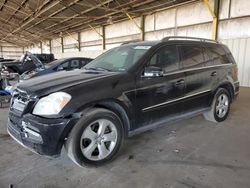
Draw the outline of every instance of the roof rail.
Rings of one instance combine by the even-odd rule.
[[[166,37],[162,39],[162,41],[177,40],[189,40],[193,41],[208,42],[215,43],[219,43],[218,41],[210,39],[200,38],[195,37],[179,36],[168,36],[170,37]]]
[[[141,40],[139,39],[135,39],[137,40],[133,40],[127,41],[122,43],[121,45],[129,44],[130,43],[141,42]]]

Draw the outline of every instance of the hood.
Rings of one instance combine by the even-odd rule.
[[[30,79],[38,75],[39,72],[46,70],[47,69],[40,68],[36,68],[36,69],[29,71],[27,71],[20,75],[19,80],[20,81],[22,81]]]
[[[44,67],[43,63],[38,59],[40,58],[38,58],[33,54],[27,51],[25,54],[24,58],[23,59],[25,62],[25,59],[29,57],[36,66],[38,68],[44,68]]]
[[[87,82],[94,81],[98,79],[102,79],[106,77],[110,77],[121,73],[107,72],[93,72],[76,69],[76,70],[71,71],[59,72],[46,75],[33,78],[22,82],[17,85],[17,89],[27,92],[28,95],[40,96],[49,94],[54,92],[63,90],[63,89]]]

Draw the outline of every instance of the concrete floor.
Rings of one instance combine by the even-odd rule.
[[[204,120],[202,116],[197,117],[170,125],[156,130],[147,132],[127,140],[117,159],[104,167],[88,169],[80,168],[70,161],[65,153],[60,158],[52,159],[37,155],[20,146],[7,135],[5,128],[8,110],[6,109],[0,109],[0,187],[4,188],[12,184],[14,188],[32,188],[37,187],[56,188],[63,187],[106,188],[111,187],[118,188],[122,187],[126,188],[131,187],[156,188],[160,187],[177,188],[250,188],[250,93],[250,89],[245,88],[241,88],[240,95],[237,101],[232,105],[231,112],[227,120],[219,124],[212,123]]]

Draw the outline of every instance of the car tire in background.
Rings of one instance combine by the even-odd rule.
[[[71,160],[81,167],[86,166],[91,167],[95,167],[103,165],[112,160],[115,156],[121,147],[124,136],[124,132],[122,122],[118,116],[113,112],[109,110],[101,108],[94,108],[87,111],[73,128],[70,133],[66,141],[65,146],[66,151]]]

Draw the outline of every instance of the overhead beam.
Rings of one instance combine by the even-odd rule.
[[[52,8],[56,5],[60,3],[60,1],[59,0],[57,1],[53,1],[51,2],[48,0],[44,2],[39,8],[38,12],[33,16],[31,15],[26,18],[23,24],[18,27],[1,39],[0,42],[7,38],[8,37],[12,34],[13,34],[21,29],[30,23],[34,20],[39,16],[48,10]]]
[[[12,13],[10,17],[6,19],[6,23],[8,23],[10,19],[11,20],[15,14],[19,11],[20,11],[20,10],[22,7],[23,6],[27,3],[28,0],[23,0],[25,1],[22,1],[21,5],[15,10],[13,14]]]
[[[3,0],[5,1],[1,4],[0,9],[1,12],[3,9],[3,8],[7,2],[7,0]]]
[[[28,29],[32,28],[41,23],[45,21],[47,20],[45,19],[51,18],[55,15],[59,14],[61,12],[71,6],[75,4],[81,0],[76,0],[72,2],[71,2],[66,6],[62,7],[64,8],[59,9],[48,16],[49,17],[43,18],[39,21],[27,28]]]
[[[92,23],[96,21],[101,19],[106,18],[109,16],[113,16],[118,15],[120,16],[120,12],[119,14],[112,12],[99,17],[99,18],[94,19],[90,20],[81,20],[77,22],[70,24],[66,25],[68,26],[63,25],[62,27],[55,29],[54,28],[51,32],[45,33],[47,36],[51,36],[50,33],[63,32],[69,29],[70,28],[77,27],[77,26],[89,23]],[[45,29],[49,29],[53,27],[61,24],[65,24],[63,23],[72,19],[72,17],[71,17],[68,19],[53,25],[49,26],[49,28],[48,27]],[[143,2],[141,2],[133,6],[134,7],[140,6],[148,3],[154,1],[152,0],[147,0],[142,3]],[[131,2],[127,2],[118,7],[118,8],[125,9],[122,7],[130,5]],[[84,13],[82,12],[77,15],[79,16]],[[54,35],[53,33],[52,35]]]

